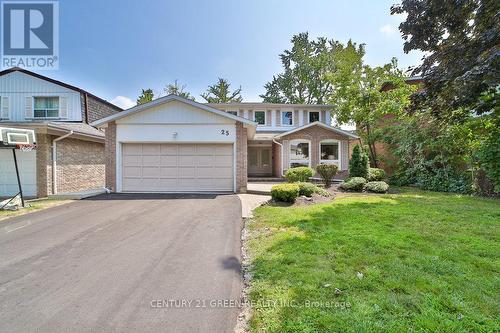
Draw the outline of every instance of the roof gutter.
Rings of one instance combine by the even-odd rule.
[[[52,149],[52,185],[53,189],[52,190],[52,194],[56,194],[58,193],[57,188],[57,158],[57,142],[69,137],[70,136],[74,133],[72,129],[68,133],[53,140]]]

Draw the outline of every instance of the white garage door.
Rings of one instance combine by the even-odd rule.
[[[129,144],[122,144],[122,191],[137,192],[168,192],[233,191],[233,144]]]
[[[36,151],[24,152],[20,150],[16,150],[16,154],[20,173],[20,177],[24,196],[36,196]],[[0,149],[0,197],[12,196],[19,192],[12,151],[11,149]]]

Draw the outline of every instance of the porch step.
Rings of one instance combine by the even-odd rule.
[[[278,182],[284,182],[285,180],[284,178],[278,177],[249,177],[248,180],[248,182],[269,182],[273,183]]]

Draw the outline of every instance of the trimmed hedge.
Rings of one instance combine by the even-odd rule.
[[[367,182],[365,178],[361,177],[351,177],[353,178],[346,179],[340,186],[341,189],[348,191],[362,191],[364,187],[364,186]]]
[[[386,173],[383,169],[377,168],[370,168],[369,167],[367,180],[370,182],[375,181],[381,181],[386,178]]]
[[[271,195],[273,200],[277,201],[288,202],[292,202],[292,204],[299,195],[299,186],[296,184],[280,184],[278,185],[274,185],[271,189]]]
[[[324,181],[325,185],[326,188],[330,187],[333,178],[337,172],[338,168],[337,165],[331,164],[320,164],[316,166],[316,170],[319,175],[321,176]]]
[[[388,191],[389,187],[389,186],[386,182],[380,181],[371,181],[373,182],[369,182],[364,185],[363,189],[368,192],[381,193],[385,193]]]
[[[326,197],[330,196],[330,193],[324,189],[318,186],[311,183],[305,182],[300,182],[296,183],[293,183],[298,185],[299,187],[299,195],[302,196],[310,197],[315,193],[320,195]]]
[[[286,171],[285,176],[288,182],[292,183],[297,182],[306,182],[309,178],[313,176],[314,172],[312,168],[306,167],[294,167],[296,168],[291,168]]]

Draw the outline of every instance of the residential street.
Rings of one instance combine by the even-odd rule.
[[[231,332],[235,326],[238,309],[230,304],[222,304],[222,300],[238,301],[241,288],[240,259],[241,203],[236,195],[204,196],[140,195],[105,195],[91,199],[78,201],[0,222],[0,332]]]

